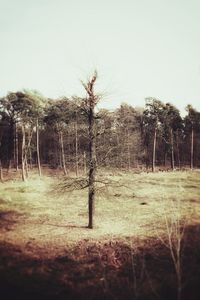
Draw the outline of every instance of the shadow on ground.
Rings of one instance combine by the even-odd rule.
[[[12,229],[18,221],[21,216],[23,216],[24,215],[17,212],[14,210],[9,210],[7,211],[0,211],[0,227],[1,231],[3,229],[8,230],[12,230]]]
[[[0,290],[1,300],[14,299],[63,300],[88,299],[86,300],[115,299],[119,300],[124,299],[150,300],[157,299],[169,300],[177,299],[177,292],[176,275],[169,249],[161,242],[156,239],[150,239],[145,241],[134,240],[134,238],[129,238],[122,240],[114,240],[106,242],[91,242],[84,240],[78,243],[73,249],[67,250],[63,254],[50,259],[42,255],[36,258],[24,254],[20,248],[6,242],[0,244]],[[200,226],[188,226],[185,230],[182,246],[182,291],[181,300],[195,300],[200,299]]]

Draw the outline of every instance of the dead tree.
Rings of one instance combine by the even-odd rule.
[[[88,188],[89,186],[88,195],[88,207],[89,219],[88,228],[92,229],[94,225],[93,222],[94,209],[95,193],[95,179],[97,164],[96,166],[95,141],[95,107],[99,99],[99,98],[94,92],[94,87],[97,77],[97,72],[95,72],[93,76],[86,84],[82,82],[83,85],[87,93],[87,96],[85,102],[84,108],[86,109],[88,117],[88,123],[89,145],[89,161]]]

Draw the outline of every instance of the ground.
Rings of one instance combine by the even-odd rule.
[[[95,207],[95,226],[92,230],[87,228],[88,219],[87,210],[87,190],[69,191],[61,192],[59,183],[63,181],[63,176],[59,173],[46,171],[40,179],[34,170],[25,183],[20,180],[19,175],[12,171],[0,185],[1,194],[0,199],[0,278],[4,299],[12,299],[14,290],[22,299],[96,299],[122,299],[126,293],[126,299],[176,299],[177,289],[177,275],[176,264],[178,260],[177,248],[179,239],[181,240],[181,298],[186,299],[199,299],[199,292],[200,241],[199,237],[200,219],[200,170],[149,173],[143,172],[124,172],[100,170],[98,175],[97,192]],[[175,252],[175,260],[172,259]]]

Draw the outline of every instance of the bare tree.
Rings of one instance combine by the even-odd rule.
[[[87,96],[85,102],[85,107],[87,111],[88,116],[88,120],[89,142],[89,174],[88,183],[89,187],[88,196],[88,205],[89,219],[88,228],[92,229],[94,224],[93,223],[94,208],[95,194],[95,179],[96,171],[97,165],[96,167],[95,142],[95,107],[99,99],[99,95],[95,95],[94,88],[95,83],[97,79],[97,73],[95,70],[94,74],[91,79],[89,79],[87,83],[82,83],[87,93]]]

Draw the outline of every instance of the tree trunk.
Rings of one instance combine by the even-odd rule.
[[[25,164],[26,174],[28,178],[28,173],[30,165],[28,163],[28,153],[30,156],[30,164],[32,164],[31,151],[31,142],[33,133],[33,129],[30,129],[29,133],[28,131],[28,140],[25,153]]]
[[[15,153],[16,163],[16,171],[20,170],[19,169],[19,155],[18,146],[19,148],[18,143],[18,135],[17,124],[15,124],[15,147],[16,155]]]
[[[26,181],[25,168],[25,129],[23,124],[22,126],[22,147],[21,152],[22,168],[22,180],[25,181]]]
[[[41,169],[40,156],[39,141],[39,127],[38,120],[37,118],[36,125],[36,143],[37,155],[37,159],[38,171],[40,178],[41,176]]]
[[[95,182],[96,168],[96,164],[95,145],[95,135],[94,112],[94,108],[92,104],[93,99],[90,99],[90,105],[88,118],[89,126],[89,190],[88,199],[89,217],[89,221],[88,228],[90,228],[92,229],[94,225],[93,222],[94,209],[95,189]]]
[[[11,160],[10,158],[8,163],[7,170],[7,174],[9,174],[11,169]]]
[[[97,78],[97,72],[95,72],[94,75],[91,80],[89,80],[87,84],[82,83],[88,95],[87,103],[86,104],[88,115],[88,122],[89,144],[89,166],[88,187],[88,211],[89,219],[88,228],[92,229],[94,225],[93,219],[94,213],[95,190],[95,179],[97,166],[96,161],[96,146],[95,144],[96,140],[95,119],[95,113],[94,109],[97,102],[98,96],[94,96],[94,90],[93,90],[95,82]]]
[[[65,160],[64,147],[63,138],[63,134],[61,130],[60,135],[60,142],[61,150],[62,162],[64,173],[64,175],[67,175],[66,165]]]
[[[29,164],[30,165],[28,165],[31,170],[32,168],[32,155],[31,146],[31,142],[32,138],[33,130],[29,132],[28,135],[28,144],[26,153],[27,159],[27,164],[29,160]],[[28,158],[29,156],[29,159]]]
[[[173,171],[174,169],[174,146],[173,131],[171,127],[170,131],[171,139],[171,167]]]
[[[191,139],[191,155],[190,164],[190,168],[193,169],[194,154],[194,130],[192,126]]]
[[[27,155],[25,152],[25,159],[24,157],[25,162],[25,166],[26,178],[30,177],[28,175],[28,170],[29,172],[28,168],[29,170],[28,166]]]
[[[58,143],[55,144],[56,150],[56,163],[58,167],[58,168],[62,168],[62,164],[61,145],[60,133],[58,130]]]
[[[157,134],[157,130],[155,127],[154,134],[153,146],[152,161],[152,172],[155,172],[155,165],[156,151],[156,142]]]

